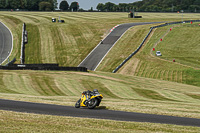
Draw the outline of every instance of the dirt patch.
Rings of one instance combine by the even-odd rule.
[[[134,75],[136,71],[136,69],[138,65],[140,60],[136,58],[133,58],[133,59],[129,61],[127,65],[124,65],[126,66],[122,68],[119,73],[121,74],[130,75]]]

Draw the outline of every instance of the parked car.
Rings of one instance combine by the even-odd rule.
[[[156,51],[156,56],[162,56],[162,55],[160,51]]]

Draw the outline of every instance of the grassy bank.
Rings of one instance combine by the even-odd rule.
[[[55,104],[62,104],[62,102],[55,100],[61,98],[63,102],[66,100],[65,96],[70,96],[67,105],[73,105],[82,90],[96,88],[100,89],[107,99],[106,106],[110,109],[133,111],[184,116],[200,117],[195,113],[198,107],[197,105],[193,111],[179,114],[181,109],[170,111],[171,102],[176,104],[178,108],[182,108],[180,102],[187,102],[192,101],[192,104],[183,105],[183,107],[190,105],[191,110],[199,100],[199,94],[198,87],[189,93],[187,89],[176,94],[174,91],[180,88],[186,88],[189,86],[179,84],[168,82],[161,81],[165,84],[172,84],[170,88],[160,85],[160,80],[164,80],[194,85],[199,86],[198,74],[195,70],[183,65],[177,64],[156,58],[150,54],[152,47],[163,34],[167,31],[169,27],[164,27],[155,30],[150,40],[143,48],[141,52],[134,57],[119,71],[120,75],[115,75],[104,73],[108,78],[117,76],[117,81],[102,80],[99,76],[82,76],[80,77],[73,73],[67,73],[62,76],[58,73],[52,74],[53,73],[40,72],[6,71],[1,71],[1,93],[2,98],[9,98],[17,100],[25,100],[39,102],[45,102],[50,103],[56,101]],[[127,13],[75,13],[33,12],[2,12],[1,20],[8,23],[14,33],[16,54],[12,54],[19,57],[19,46],[21,31],[20,26],[23,22],[27,23],[29,42],[26,46],[26,63],[58,63],[64,66],[77,66],[85,57],[99,42],[109,31],[115,24],[134,22],[159,21],[179,21],[180,14],[150,13],[141,13],[143,19],[131,19],[127,17]],[[136,49],[148,32],[151,25],[146,26],[140,26],[134,27],[128,31],[110,52],[97,70],[109,72],[112,70],[135,49]],[[51,22],[52,17],[56,18],[59,16],[66,21],[64,24]],[[199,18],[199,14],[184,14],[184,19],[195,19]],[[128,101],[126,107],[122,107],[121,99]],[[159,108],[159,104],[166,103],[164,108]],[[136,79],[144,81],[139,83]],[[110,98],[113,106],[109,104]],[[153,107],[149,109],[150,102]],[[102,75],[102,73],[97,72],[97,75]],[[159,79],[157,80],[151,80],[150,78]],[[154,86],[158,81],[159,85]],[[188,88],[195,88],[193,85]],[[123,83],[119,82],[123,78]],[[49,98],[49,95],[51,100],[44,100]],[[178,34],[176,31],[172,34]],[[148,79],[138,77],[147,77]],[[190,30],[184,29],[185,32]],[[126,81],[131,78],[130,82]],[[127,77],[123,75],[131,75]],[[157,103],[158,99],[161,103]],[[188,28],[187,26],[182,28]]]
[[[6,23],[11,29],[14,34],[14,42],[16,51],[11,55],[19,58],[19,54],[21,34],[21,28],[23,21],[28,25],[27,28],[29,36],[29,41],[26,46],[26,50],[25,52],[26,56],[25,63],[58,63],[63,66],[77,66],[87,55],[104,37],[108,33],[111,28],[118,24],[125,23],[137,22],[164,21],[180,21],[180,14],[174,13],[164,14],[166,13],[138,13],[144,17],[141,19],[129,19],[127,13],[106,13],[74,12],[12,12],[1,12],[2,15],[0,19]],[[190,19],[195,19],[199,18],[199,14],[184,14],[183,18],[187,20]],[[135,29],[134,33],[139,34],[143,36],[149,28],[149,26],[142,30],[138,28]],[[62,24],[58,23],[52,23],[51,20],[53,18],[57,18],[59,17],[66,22]],[[141,38],[138,39],[141,40]]]
[[[198,45],[199,40],[198,36],[199,28],[198,23],[191,24],[175,25],[155,29],[151,35],[151,38],[149,38],[147,43],[143,46],[141,51],[137,54],[122,67],[118,72],[119,73],[127,75],[131,75],[150,78],[158,79],[176,82],[193,85],[200,86],[199,82],[200,78],[197,76],[199,72],[199,59],[198,55],[199,49]],[[121,63],[126,57],[124,56],[115,56],[114,53],[118,53],[122,51],[117,51],[117,49],[113,48],[107,57],[113,57],[114,56],[115,58],[109,61],[110,64],[114,63],[117,67],[120,63],[113,62],[120,59]],[[123,42],[119,42],[125,40],[126,44],[132,44],[133,48],[131,47],[133,53],[134,45],[134,39],[127,40],[125,37],[116,44],[116,47],[120,47]],[[106,58],[102,64],[99,68],[104,68],[98,70],[105,71],[112,71],[102,67],[106,62]],[[126,36],[131,36],[128,38],[134,38],[134,32],[128,31]],[[156,51],[161,51],[163,57],[156,57],[155,54]],[[125,53],[130,53],[129,47]],[[168,32],[171,27],[172,31]],[[162,42],[160,41],[161,37],[163,40]],[[155,51],[151,50],[155,47]],[[174,58],[176,62],[172,62]],[[119,54],[122,55],[124,54]]]
[[[0,71],[0,98],[7,99],[43,103],[74,106],[75,102],[80,98],[82,91],[97,89],[103,94],[104,98],[101,105],[111,110],[120,110],[124,111],[187,117],[200,118],[200,90],[199,73],[196,68],[199,64],[198,59],[199,47],[193,47],[197,43],[188,34],[192,32],[199,33],[198,27],[194,27],[186,25],[179,27],[175,27],[172,32],[167,35],[162,43],[156,46],[156,49],[160,49],[163,54],[160,58],[155,57],[151,51],[156,42],[168,31],[170,27],[165,27],[154,30],[152,36],[139,53],[135,56],[116,74],[112,74],[111,71],[135,50],[139,45],[148,32],[151,25],[145,26],[137,26],[130,29],[113,48],[99,67],[96,72],[81,73],[77,72],[32,71]],[[21,36],[21,27],[23,22],[27,23],[28,37],[28,44],[26,44],[26,53],[25,63],[58,63],[62,66],[77,66],[98,43],[108,34],[110,29],[114,26],[121,23],[163,21],[181,21],[182,17],[180,14],[172,13],[140,13],[137,15],[142,15],[143,19],[129,19],[127,13],[104,13],[54,12],[1,12],[0,20],[2,21],[12,30],[14,38],[14,50],[12,54],[12,58],[17,57],[17,63],[19,63]],[[95,130],[97,132],[132,132],[197,132],[200,128],[156,124],[120,122],[103,120],[92,120],[86,119],[38,115],[0,111],[1,131],[6,131],[11,132],[14,130],[21,132],[26,132],[31,131],[36,132],[55,131],[66,132],[67,127],[69,132],[73,131],[78,132]],[[184,14],[184,20],[195,19],[199,19],[200,14]],[[66,23],[51,23],[51,17],[58,18],[59,15]],[[192,47],[189,53],[179,56],[179,53],[185,52],[185,46]],[[191,38],[190,40],[182,41],[176,41],[181,38]],[[181,57],[176,59],[175,63],[170,60],[176,57]],[[198,34],[192,34],[198,40]],[[184,58],[194,53],[195,56]],[[181,50],[176,53],[177,49]]]
[[[199,101],[200,100],[199,93],[199,87],[170,82],[159,80],[144,78],[137,77],[133,76],[125,76],[120,74],[102,73],[97,73],[61,72],[29,71],[1,71],[0,74],[1,75],[0,98],[4,99],[8,99],[24,101],[47,103],[74,106],[75,102],[80,98],[82,92],[86,90],[90,90],[97,89],[103,94],[104,98],[100,106],[105,106],[107,109],[116,110],[128,111],[133,112],[141,112],[146,113],[168,115],[188,117],[200,118],[200,114],[199,109],[200,106]]]

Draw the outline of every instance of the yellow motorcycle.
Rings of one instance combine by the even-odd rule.
[[[99,93],[97,89],[94,89],[93,92],[92,92],[88,90],[89,91],[84,91],[82,94],[81,98],[76,102],[75,107],[76,108],[84,107],[88,107],[90,109],[96,108],[95,107],[100,105],[100,103],[103,98],[102,94]]]

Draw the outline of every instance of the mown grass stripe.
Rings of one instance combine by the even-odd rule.
[[[40,77],[33,74],[31,76],[33,86],[37,92],[41,95],[47,96],[50,94],[45,90],[45,86],[40,83],[41,79]]]
[[[169,81],[169,71],[168,69],[165,73],[165,80]]]
[[[139,94],[141,96],[149,99],[163,101],[175,101],[177,100],[170,99],[165,97],[161,95],[157,92],[152,90],[140,89],[133,88],[133,90]]]
[[[143,77],[147,77],[149,71],[149,67],[150,68],[148,64],[146,64],[143,74]]]
[[[19,17],[27,18],[31,20],[35,23],[39,23],[40,21],[40,20],[32,16],[34,15],[31,15],[31,16],[27,14],[28,15],[22,14],[18,14]]]
[[[54,78],[53,78],[49,76],[44,75],[46,76],[43,77],[45,83],[52,94],[54,94],[60,96],[65,96],[65,94],[55,85]]]
[[[62,91],[57,88],[53,80],[54,79],[50,79],[52,78],[46,75],[38,75],[40,76],[33,74],[31,74],[31,77],[33,86],[37,92],[41,95],[48,96],[63,96],[65,95]]]
[[[105,85],[100,82],[96,81],[81,80],[81,82],[85,88],[85,90],[89,90],[92,91],[94,89],[98,89],[101,94],[106,97],[115,98],[121,98],[111,92],[108,88],[104,86]]]
[[[54,43],[53,42],[53,36],[51,36],[50,32],[51,34],[51,32],[48,26],[44,25],[46,26],[38,26],[39,28],[41,43],[41,51],[40,51],[43,64],[44,63],[57,63],[55,58],[56,58],[55,50],[54,47],[56,47]]]
[[[192,97],[192,98],[200,100],[200,94],[190,94],[192,93],[188,94],[190,93],[186,94],[188,96]]]
[[[139,67],[137,76],[142,76],[143,71],[145,63],[142,61],[140,63],[140,67]]]
[[[61,92],[64,92],[66,96],[76,96],[75,92],[74,94],[73,91],[74,89],[71,88],[70,90],[70,85],[69,85],[65,83],[67,79],[65,79],[65,81],[59,78],[60,79],[56,79],[55,83],[57,87],[61,90],[63,91]],[[60,81],[61,80],[63,81]]]
[[[29,24],[27,24],[26,27],[27,27],[28,35],[28,42],[25,47],[25,63],[29,64],[33,64],[42,63],[41,50],[41,46],[40,33],[37,25]]]
[[[3,81],[4,77],[5,75],[6,77],[6,74],[2,72],[0,72],[0,93],[10,93],[19,94],[18,91],[13,91],[15,90],[9,89],[7,87],[7,82],[4,83],[4,79]]]

